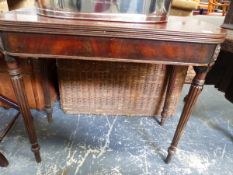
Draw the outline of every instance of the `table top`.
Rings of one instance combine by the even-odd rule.
[[[132,62],[156,64],[182,65],[191,66],[207,66],[212,62],[218,44],[222,43],[226,36],[225,30],[197,19],[182,17],[170,17],[167,23],[156,24],[134,23],[100,21],[74,20],[53,18],[36,15],[36,9],[23,9],[5,13],[0,15],[0,48],[6,54],[15,57],[45,58],[58,59],[77,59],[90,60],[109,61]]]
[[[34,32],[59,34],[93,36],[115,37],[122,38],[134,38],[154,40],[171,40],[188,42],[201,43],[211,43],[216,44],[223,42],[226,34],[225,34],[224,30],[220,28],[197,19],[192,19],[184,17],[174,17],[170,16],[167,23],[155,24],[132,23],[116,22],[77,20],[61,19],[38,16],[35,9],[23,9],[0,14],[0,31],[11,31]]]
[[[224,25],[224,21],[225,17],[223,16],[210,16],[200,15],[196,15],[189,18],[191,18],[198,19],[202,21],[204,21],[208,23],[210,23],[218,27],[220,26],[220,27]],[[233,52],[233,30],[229,28],[230,29],[225,29],[226,34],[227,34],[224,42],[222,43],[221,48],[222,50],[230,52]]]

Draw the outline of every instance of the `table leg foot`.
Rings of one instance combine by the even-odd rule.
[[[33,121],[31,114],[30,109],[27,98],[24,85],[23,78],[18,64],[16,58],[6,55],[5,56],[5,60],[7,64],[8,68],[8,71],[11,78],[12,84],[20,111],[24,120],[25,127],[28,134],[30,143],[31,143],[32,149],[35,155],[36,161],[39,162],[41,161],[40,154],[39,150],[41,150],[37,141],[37,137],[34,126]]]
[[[186,102],[187,100],[188,95],[186,95],[183,100],[183,102]]]
[[[33,144],[31,149],[34,154],[36,162],[39,163],[41,162],[40,149],[40,148],[39,144]]]
[[[169,164],[171,162],[172,158],[176,151],[176,147],[170,146],[168,149],[168,154],[165,160],[165,163]]]
[[[165,122],[165,117],[162,116],[161,118],[160,125],[163,126],[164,126]]]
[[[160,124],[161,126],[165,126],[164,125],[166,121],[169,116],[168,117],[167,112],[168,111],[164,110],[161,115],[161,119]]]
[[[183,110],[174,136],[172,141],[171,145],[168,150],[168,155],[166,161],[166,163],[169,163],[171,161],[173,154],[174,156],[175,150],[176,148],[182,135],[183,135],[184,129],[189,119],[194,105],[197,99],[203,88],[206,76],[208,69],[208,67],[195,67],[196,76],[195,77],[191,85]]]
[[[44,109],[46,113],[47,117],[48,123],[52,123],[53,119],[52,115],[53,111],[52,107],[45,107],[45,109]]]

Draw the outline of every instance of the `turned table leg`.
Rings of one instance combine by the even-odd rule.
[[[160,125],[162,125],[163,126],[168,116],[169,118],[168,113],[169,109],[171,104],[172,96],[173,91],[175,87],[175,83],[177,75],[178,67],[176,66],[170,66],[169,69],[170,69],[169,72],[169,76],[167,89],[166,94],[163,110],[161,114],[161,120]]]
[[[37,162],[41,162],[40,151],[39,152],[40,148],[39,145],[37,141],[37,137],[34,126],[33,121],[27,99],[22,76],[16,58],[6,55],[5,56],[5,60],[7,64],[10,77],[11,77],[12,85],[14,90],[18,105],[19,105],[20,111],[23,117],[25,126],[28,134],[31,145],[32,152],[34,152],[35,158]]]
[[[45,102],[45,107],[44,109],[47,115],[48,122],[51,123],[52,121],[52,113],[51,98],[49,85],[48,68],[48,61],[46,60],[41,60],[41,65],[43,81],[42,83],[43,85],[44,98]]]
[[[170,162],[176,150],[176,148],[181,137],[184,131],[184,129],[190,117],[192,110],[193,107],[197,99],[203,88],[204,84],[208,69],[208,67],[195,67],[194,69],[196,73],[196,75],[194,78],[192,83],[186,100],[185,103],[180,119],[174,136],[171,144],[169,148],[168,149],[168,154],[166,159],[165,162],[168,163]]]

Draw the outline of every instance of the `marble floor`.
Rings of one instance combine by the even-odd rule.
[[[163,161],[167,153],[167,148],[171,141],[182,109],[183,103],[181,98],[177,111],[177,115],[167,121],[166,125],[162,127],[158,124],[156,119],[149,117],[99,116],[85,115],[65,115],[60,108],[58,101],[54,106],[54,120],[52,124],[48,124],[44,114],[36,111],[32,111],[38,135],[38,139],[41,146],[42,163],[37,164],[34,160],[23,124],[22,119],[18,120],[15,126],[0,145],[0,149],[8,159],[11,164],[6,168],[0,168],[0,175],[203,175],[233,175],[233,105],[226,100],[223,94],[219,92],[212,86],[206,86],[195,108],[192,116],[186,128],[186,131],[180,143],[179,148],[171,164],[167,165]],[[0,121],[1,125],[11,118],[15,112],[14,110],[6,110],[0,107]],[[188,89],[186,85],[183,90],[182,97],[187,93]]]

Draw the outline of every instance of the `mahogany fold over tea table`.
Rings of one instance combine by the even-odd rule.
[[[171,160],[172,156],[175,152],[176,148],[181,137],[185,126],[190,116],[194,104],[204,85],[206,75],[210,66],[215,62],[220,50],[220,44],[224,41],[225,33],[222,29],[214,27],[199,20],[179,17],[170,17],[167,23],[156,24],[122,23],[118,22],[100,21],[70,20],[43,17],[37,15],[35,10],[20,10],[5,13],[0,15],[0,48],[4,55],[12,81],[15,93],[24,121],[28,134],[32,149],[35,155],[37,162],[41,161],[37,137],[25,92],[23,80],[17,60],[23,58],[30,58],[41,59],[45,58],[54,59],[75,59],[109,61],[132,62],[170,65],[171,71],[164,108],[162,114],[161,124],[163,124],[166,118],[166,108],[169,104],[170,93],[174,87],[174,80],[177,74],[177,67],[182,66],[195,66],[196,75],[192,83],[172,143],[168,150],[167,163]]]

